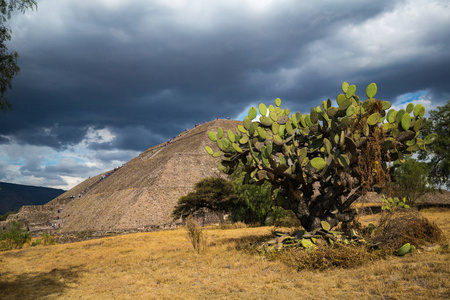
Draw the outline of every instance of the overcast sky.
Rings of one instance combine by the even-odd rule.
[[[344,80],[357,86],[357,93],[363,97],[366,85],[375,81],[378,86],[378,99],[391,101],[397,108],[407,102],[423,103],[428,110],[444,104],[450,97],[450,9],[448,0],[398,0],[358,1],[320,0],[314,1],[256,0],[252,1],[114,0],[38,0],[38,10],[14,14],[9,23],[13,32],[8,48],[18,52],[21,72],[13,81],[13,88],[7,95],[14,108],[5,114],[0,112],[0,181],[68,189],[85,179],[120,165],[149,148],[163,142],[200,122],[229,117],[237,120],[251,107],[261,103],[272,104],[275,98],[282,98],[282,106],[305,113],[328,98],[335,99]]]

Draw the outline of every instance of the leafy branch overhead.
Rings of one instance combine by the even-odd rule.
[[[371,83],[366,89],[367,99],[362,100],[355,94],[356,86],[343,82],[342,93],[336,97],[337,107],[333,106],[331,99],[322,102],[319,106],[311,108],[307,114],[291,113],[289,109],[281,107],[281,100],[276,98],[275,105],[260,104],[258,108],[251,107],[243,122],[235,131],[229,130],[225,132],[220,128],[215,132],[209,132],[208,136],[217,146],[216,151],[207,146],[206,151],[214,157],[222,157],[218,169],[231,175],[242,161],[246,173],[245,182],[260,184],[267,181],[271,183],[276,204],[295,212],[305,230],[311,230],[320,227],[321,221],[327,221],[333,228],[340,221],[351,221],[355,212],[349,207],[356,199],[375,186],[382,186],[389,178],[389,162],[394,161],[401,163],[419,149],[424,149],[436,136],[430,135],[423,139],[418,137],[424,121],[425,108],[421,105],[408,104],[405,108],[398,111],[390,109],[391,105],[388,101],[381,101],[374,98],[377,92],[377,84]],[[258,110],[261,117],[257,121]]]
[[[8,26],[4,24],[11,17],[11,13],[16,9],[24,13],[28,9],[33,9],[37,8],[37,3],[33,0],[2,0],[0,3],[0,110],[6,111],[11,105],[6,96],[8,90],[12,88],[11,82],[15,75],[16,75],[21,71],[17,64],[18,54],[16,51],[9,51],[6,45],[6,42],[11,40],[11,30]]]

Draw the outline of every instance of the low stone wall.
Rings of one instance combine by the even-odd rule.
[[[88,230],[77,232],[69,232],[58,234],[59,230],[45,231],[52,235],[57,235],[55,239],[57,243],[70,243],[100,238],[104,237],[135,233],[144,232],[152,232],[166,230],[173,230],[182,227],[182,225],[178,223],[170,223],[163,225],[158,226],[156,225],[151,225],[139,228],[124,229],[120,230],[96,231]]]
[[[9,227],[8,223],[9,224],[14,221],[19,221],[29,228],[30,231],[36,231],[37,228],[51,228],[52,220],[56,219],[58,214],[57,212],[59,208],[56,206],[36,205],[34,206],[23,206],[17,214],[13,214],[8,216],[7,220],[0,224],[0,228]]]

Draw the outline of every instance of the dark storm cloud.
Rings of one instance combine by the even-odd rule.
[[[16,132],[15,136],[19,144],[28,144],[40,146],[46,146],[60,150],[65,149],[69,146],[77,143],[81,141],[84,137],[86,133],[86,128],[81,127],[81,128],[73,126],[61,126],[55,123],[52,127],[48,127],[40,128],[37,127],[20,130]]]
[[[448,80],[450,72],[449,8],[445,1],[307,1],[176,1],[91,1],[87,2],[40,0],[38,11],[15,15],[12,23],[13,39],[10,45],[20,53],[21,74],[13,81],[14,89],[8,94],[14,108],[0,119],[0,144],[11,138],[23,145],[47,146],[59,151],[83,143],[90,129],[107,129],[115,138],[91,140],[86,145],[100,161],[106,161],[110,151],[141,151],[170,138],[202,121],[237,116],[250,106],[263,102],[270,104],[277,96],[293,111],[305,112],[327,98],[335,99],[343,80],[358,85],[358,94],[364,96],[365,85],[375,81],[379,87],[379,98],[395,99],[401,94],[426,90],[434,103],[443,103],[449,96]]]
[[[23,41],[21,55],[22,76],[15,82],[22,92],[13,90],[15,109],[22,112],[19,116],[5,121],[12,125],[3,134],[17,133],[21,128],[51,127],[55,123],[85,127],[89,125],[119,127],[130,125],[152,127],[169,136],[178,132],[182,127],[176,127],[167,132],[167,124],[173,121],[173,116],[184,117],[183,123],[188,123],[187,118],[193,123],[218,116],[220,110],[217,106],[228,105],[233,109],[227,115],[235,115],[249,103],[267,97],[271,89],[276,89],[277,82],[268,85],[264,83],[255,87],[246,85],[247,78],[255,72],[271,73],[294,64],[309,41],[325,36],[332,25],[353,16],[351,23],[363,19],[366,11],[371,10],[373,15],[385,8],[381,3],[370,7],[359,5],[343,10],[337,5],[330,5],[324,10],[319,6],[305,6],[292,3],[260,16],[245,15],[236,7],[225,9],[222,16],[217,11],[211,16],[219,18],[204,24],[215,28],[196,28],[197,24],[183,24],[177,19],[183,14],[163,6],[151,5],[145,9],[138,9],[132,5],[116,10],[88,11],[82,6],[73,6],[70,12],[63,11],[62,29],[53,29],[40,24],[41,30],[34,31]],[[80,138],[78,134],[60,139],[60,135],[32,136],[24,133],[22,137],[32,144],[45,144],[52,147],[79,142]],[[149,145],[140,145],[140,150],[146,149]],[[47,14],[41,8],[37,13]],[[185,109],[186,115],[178,116]],[[122,139],[130,139],[128,134]]]

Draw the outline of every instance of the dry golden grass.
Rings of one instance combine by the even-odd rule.
[[[270,261],[263,256],[236,249],[241,245],[270,233],[271,229],[266,227],[227,230],[209,229],[205,231],[208,238],[208,249],[203,255],[196,254],[186,236],[185,230],[132,234],[61,245],[32,247],[0,253],[0,299],[202,299],[206,298],[223,299],[298,299],[450,299],[450,256],[448,251],[419,252],[403,257],[395,257],[368,263],[358,268],[321,271],[298,271],[278,261]],[[450,235],[450,210],[427,210],[423,215],[440,225],[448,240]],[[361,219],[374,217],[367,216]]]

